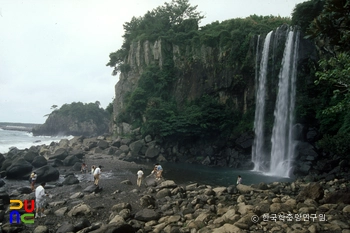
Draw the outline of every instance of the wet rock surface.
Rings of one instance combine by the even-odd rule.
[[[88,140],[77,137],[68,142],[64,140],[57,144],[28,149],[39,153],[31,153],[25,157],[28,151],[13,151],[7,154],[2,162],[2,175],[13,174],[12,170],[23,158],[27,158],[26,163],[32,163],[33,169],[38,172],[38,182],[48,181],[45,188],[52,198],[47,198],[46,217],[34,219],[34,224],[9,224],[10,213],[9,204],[11,199],[28,200],[36,199],[26,179],[27,171],[19,173],[23,180],[0,180],[0,232],[34,232],[38,233],[55,232],[121,232],[125,233],[132,232],[142,233],[151,232],[177,233],[248,232],[321,232],[346,233],[350,231],[350,183],[348,179],[338,177],[317,179],[300,178],[293,182],[262,183],[255,185],[212,186],[198,183],[177,183],[176,178],[172,180],[157,180],[150,173],[154,167],[122,160],[133,155],[127,145],[130,141],[114,141],[106,150],[106,143],[93,139]],[[84,161],[89,168],[93,165],[102,165],[102,175],[98,186],[94,185],[91,173],[81,173],[79,168]],[[136,186],[136,172],[141,166],[144,170],[145,176],[142,187]],[[48,161],[38,168],[33,164],[40,155]],[[140,142],[130,146],[131,151],[141,151]],[[120,146],[113,155],[107,154],[112,145]],[[95,153],[100,150],[104,153]],[[118,155],[118,150],[123,152]]]

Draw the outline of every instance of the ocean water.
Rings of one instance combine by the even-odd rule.
[[[45,144],[48,145],[52,142],[58,142],[62,139],[70,139],[73,137],[71,136],[58,136],[54,137],[48,136],[33,136],[32,133],[24,131],[8,130],[6,130],[0,129],[0,153],[7,153],[11,147],[16,147],[19,149],[24,149],[29,148],[32,146],[41,145]]]

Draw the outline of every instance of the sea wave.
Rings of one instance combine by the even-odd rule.
[[[35,136],[30,132],[21,131],[9,130],[0,130],[0,153],[7,153],[11,147],[15,147],[19,149],[24,149],[32,147],[30,146],[44,145],[48,145],[52,142],[58,142],[62,139],[67,139],[69,140],[73,138],[73,136]]]

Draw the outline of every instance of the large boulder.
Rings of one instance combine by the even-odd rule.
[[[37,174],[37,183],[44,182],[46,182],[55,181],[59,179],[59,171],[55,168],[49,165],[45,165],[45,166],[39,168],[35,170],[34,170]]]
[[[148,158],[154,158],[158,156],[160,152],[160,149],[159,148],[155,146],[156,147],[149,147],[146,152],[145,156]]]
[[[63,161],[63,165],[66,166],[73,166],[76,162],[80,162],[80,160],[74,155],[70,155],[66,157]]]
[[[304,201],[307,199],[311,199],[317,201],[321,200],[324,196],[324,191],[322,187],[319,183],[310,183],[309,185],[305,186],[305,188],[300,192],[296,198],[297,201],[299,202]]]
[[[32,170],[32,166],[29,162],[22,158],[19,159],[14,161],[6,170],[6,174],[8,179],[26,179],[28,176],[28,172],[29,174]]]
[[[73,175],[70,175],[67,177],[65,179],[62,183],[64,185],[69,185],[78,184],[79,182],[79,180],[74,176],[76,175],[71,174]]]
[[[153,220],[158,220],[160,218],[160,214],[155,211],[156,210],[150,209],[143,209],[139,211],[135,214],[135,219],[141,221],[147,222]]]
[[[29,162],[32,163],[32,162],[35,158],[35,157],[39,156],[39,152],[37,150],[31,149],[33,150],[29,150],[24,156],[24,159]]]
[[[70,152],[69,151],[69,155],[73,155],[77,157],[78,159],[82,159],[85,155],[84,151],[80,149],[75,149],[77,150],[74,150]]]
[[[129,147],[130,149],[131,155],[134,156],[138,156],[139,153],[141,149],[144,145],[144,141],[143,140],[140,140],[130,143]]]
[[[56,159],[63,160],[68,156],[68,152],[67,149],[63,148],[60,148],[56,150],[53,155],[50,156],[49,159]]]
[[[36,168],[37,168],[47,165],[47,161],[45,157],[41,156],[36,156],[32,162],[32,165]]]

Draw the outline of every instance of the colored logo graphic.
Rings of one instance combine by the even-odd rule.
[[[34,208],[35,204],[34,200],[30,200],[30,204],[29,205],[29,200],[24,200],[24,204],[21,200],[10,200],[10,209],[9,220],[11,224],[15,223],[19,223],[23,222],[25,224],[33,224],[34,222]],[[25,213],[20,214],[20,212],[18,210],[22,209],[23,206],[24,208]]]

